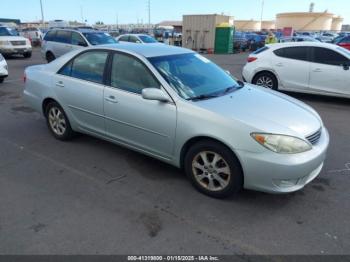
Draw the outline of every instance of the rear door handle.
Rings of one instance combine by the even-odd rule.
[[[107,97],[106,96],[105,100],[112,103],[118,103],[118,102],[115,97],[115,96],[112,95]]]
[[[61,81],[60,81],[56,83],[56,86],[60,87],[64,87],[65,86],[63,82]]]
[[[317,68],[312,71],[317,73],[319,72],[321,72],[323,71],[319,68]]]
[[[281,67],[283,66],[283,63],[277,63],[276,66]]]

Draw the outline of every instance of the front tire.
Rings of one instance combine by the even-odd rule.
[[[74,135],[74,132],[71,127],[69,120],[61,106],[56,102],[51,102],[46,106],[45,110],[45,114],[48,127],[51,132],[55,138],[62,141],[66,141],[72,139]]]
[[[47,62],[49,63],[55,60],[56,58],[53,53],[49,52],[47,52],[46,57]]]
[[[0,78],[0,83],[3,83],[4,82],[4,78]]]
[[[278,89],[278,81],[275,75],[269,72],[263,72],[258,74],[254,77],[254,78],[252,82],[254,84],[260,86],[277,91]]]
[[[23,54],[24,58],[31,58],[32,54],[31,52],[27,52],[29,53],[25,53]]]
[[[201,192],[211,197],[218,198],[225,198],[238,193],[243,188],[243,173],[239,162],[231,150],[219,143],[209,140],[204,140],[197,143],[190,148],[185,157],[185,164],[184,162],[185,171],[195,188]]]

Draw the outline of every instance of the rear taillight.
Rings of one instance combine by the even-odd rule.
[[[259,58],[255,57],[248,57],[247,62],[250,63],[255,61]]]

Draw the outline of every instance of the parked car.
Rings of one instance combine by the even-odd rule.
[[[243,77],[247,82],[262,86],[276,90],[285,90],[306,93],[328,95],[333,96],[350,97],[350,52],[343,48],[332,44],[312,42],[300,42],[298,43],[286,43],[267,46],[250,55],[247,63],[243,70]]]
[[[245,35],[248,43],[248,47],[251,51],[255,51],[260,48],[264,46],[265,46],[266,35],[259,35],[255,33],[248,33]]]
[[[274,193],[287,193],[299,190],[318,176],[323,166],[329,141],[329,135],[319,115],[310,107],[303,103],[285,95],[238,81],[232,76],[206,58],[188,49],[163,45],[141,45],[119,44],[112,46],[77,50],[49,64],[28,67],[25,71],[26,78],[24,97],[31,107],[45,115],[49,129],[54,137],[60,140],[69,140],[76,131],[89,134],[132,149],[184,169],[194,186],[200,191],[213,197],[225,197],[238,192],[242,188],[257,190]]]
[[[248,45],[248,41],[246,37],[245,33],[241,32],[235,32],[233,42],[234,40],[234,50],[241,51],[245,52],[249,47]]]
[[[31,44],[29,40],[23,37],[18,35],[18,32],[10,28],[6,27],[0,27],[0,53],[5,56],[17,55],[18,54],[22,55],[26,58],[30,58],[32,54],[32,48]]]
[[[279,39],[280,44],[281,43],[294,42],[320,42],[320,40],[318,40],[315,38],[307,36],[294,36],[292,37],[283,37]]]
[[[150,44],[159,43],[157,40],[150,36],[145,34],[125,34],[123,35],[122,35],[117,38],[118,42],[124,43],[128,42],[129,43],[146,44]]]
[[[5,59],[1,54],[0,52],[0,83],[3,83],[6,77],[8,77],[8,67],[7,63]]]
[[[319,39],[323,42],[328,43],[332,43],[333,39],[337,36],[335,34],[326,32],[323,32],[316,36]]]
[[[337,45],[347,49],[350,50],[350,36],[346,36],[344,37],[339,39],[334,43]]]
[[[54,29],[47,32],[43,40],[41,52],[43,57],[49,62],[50,62],[63,55],[73,50],[87,47],[100,45],[113,44],[117,43],[117,41],[107,33],[99,31],[93,30],[82,30],[60,29]]]
[[[43,34],[39,29],[35,28],[25,28],[21,30],[20,35],[30,40],[33,46],[40,46],[43,38]]]

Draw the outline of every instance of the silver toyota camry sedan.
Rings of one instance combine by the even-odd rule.
[[[190,50],[162,45],[128,45],[118,44],[112,46],[86,49],[71,52],[49,64],[28,67],[25,71],[25,85],[24,96],[30,105],[45,116],[48,127],[54,137],[60,140],[70,140],[76,132],[88,134],[137,151],[173,165],[184,170],[193,184],[198,190],[212,197],[223,198],[238,192],[243,188],[273,193],[287,193],[300,190],[319,175],[323,167],[329,142],[329,135],[320,117],[312,108],[297,100],[283,94],[240,82],[206,58]]]

